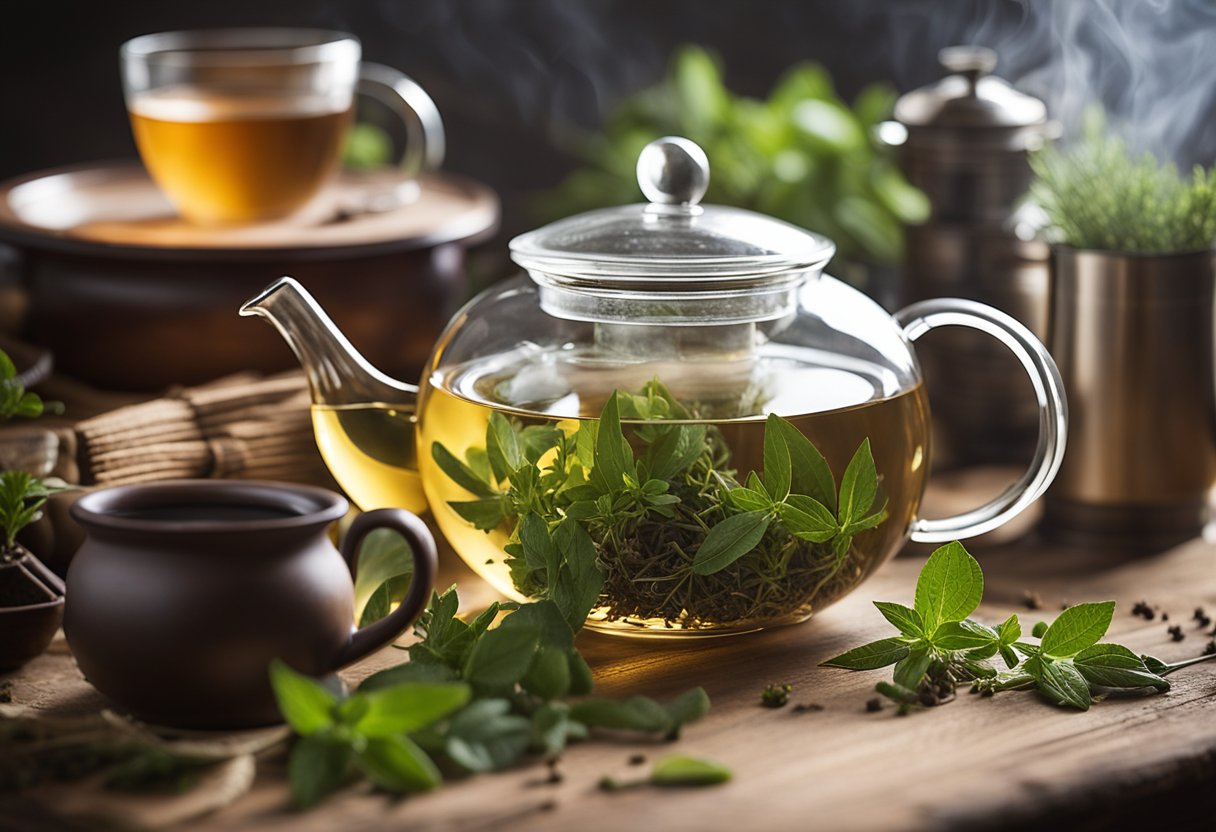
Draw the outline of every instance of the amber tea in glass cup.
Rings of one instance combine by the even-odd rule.
[[[443,126],[432,100],[415,82],[393,68],[361,62],[361,45],[355,37],[344,33],[312,29],[256,28],[159,33],[138,37],[125,43],[120,51],[125,98],[137,146],[151,176],[186,220],[201,225],[247,224],[280,219],[294,214],[313,199],[337,171],[357,91],[386,103],[405,122],[407,140],[394,197],[404,201],[418,190],[414,180],[423,169],[439,166],[443,153]]]

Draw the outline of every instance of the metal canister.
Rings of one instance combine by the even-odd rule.
[[[929,196],[932,214],[925,224],[906,228],[904,295],[906,302],[941,296],[965,297],[992,305],[1016,317],[1041,339],[1046,338],[1049,297],[1048,247],[1031,234],[1018,235],[1017,214],[1032,177],[1027,155],[1059,132],[1042,101],[1022,93],[990,73],[996,67],[996,53],[983,47],[951,47],[940,52],[941,63],[951,74],[934,84],[905,94],[896,104],[895,119],[902,128],[900,161],[907,178]],[[1025,462],[1033,455],[1039,416],[1029,402],[1024,373],[1014,358],[989,339],[961,330],[940,333],[918,345],[936,417],[950,441],[945,457],[954,464]]]

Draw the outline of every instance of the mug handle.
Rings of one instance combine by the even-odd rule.
[[[1060,372],[1048,351],[1029,329],[1008,314],[979,302],[952,298],[928,300],[912,304],[894,315],[908,341],[914,342],[930,330],[944,326],[961,326],[975,329],[995,337],[1017,357],[1029,376],[1040,408],[1038,442],[1032,462],[1021,478],[989,503],[959,515],[938,519],[917,518],[911,525],[910,540],[923,543],[940,543],[977,536],[1001,526],[1042,496],[1055,477],[1063,458],[1067,435],[1067,404]]]
[[[406,144],[398,167],[403,180],[396,190],[399,201],[406,202],[416,197],[418,188],[415,180],[423,172],[440,168],[444,158],[446,147],[444,127],[438,109],[430,97],[420,85],[400,71],[382,64],[362,62],[359,71],[358,92],[380,102],[394,112],[406,126]]]
[[[370,532],[384,527],[402,534],[410,548],[414,565],[413,573],[407,593],[397,609],[382,619],[363,628],[354,630],[349,641],[341,651],[333,664],[333,671],[341,668],[386,645],[408,628],[420,615],[427,605],[434,585],[437,569],[436,545],[431,533],[419,518],[403,509],[376,509],[360,515],[353,522],[342,543],[340,551],[348,566],[353,580],[357,572],[358,555],[363,541]]]

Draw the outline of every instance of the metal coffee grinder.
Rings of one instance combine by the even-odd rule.
[[[936,83],[903,95],[895,105],[894,120],[879,127],[879,138],[898,145],[900,163],[908,179],[928,195],[932,211],[926,224],[905,228],[904,303],[940,296],[968,298],[992,305],[1014,316],[1042,339],[1047,335],[1049,293],[1048,246],[1030,233],[1018,236],[1018,208],[1032,178],[1027,154],[1060,133],[1057,125],[1048,119],[1044,102],[1019,92],[992,73],[997,61],[996,53],[985,47],[957,47],[942,49],[938,59],[951,74]],[[1033,455],[1039,419],[1024,373],[1013,356],[992,339],[957,327],[925,339],[920,354],[941,435],[951,440],[934,455],[948,467],[975,464],[1025,463]]]

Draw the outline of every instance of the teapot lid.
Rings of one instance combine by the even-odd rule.
[[[511,258],[538,279],[538,274],[591,288],[616,288],[647,291],[689,292],[700,282],[708,289],[728,283],[738,290],[821,269],[835,252],[834,242],[825,237],[760,213],[735,207],[699,204],[709,185],[709,162],[702,148],[686,138],[670,136],[654,140],[643,149],[637,161],[637,181],[649,202],[595,210],[566,218],[514,238],[510,243]]]
[[[1018,91],[1003,79],[990,75],[997,62],[997,53],[989,48],[974,46],[954,46],[941,50],[937,58],[952,74],[936,83],[905,94],[897,102],[894,113],[896,119],[907,126],[967,130],[980,128],[1015,129],[1045,125],[1047,121],[1046,107],[1041,100]]]

